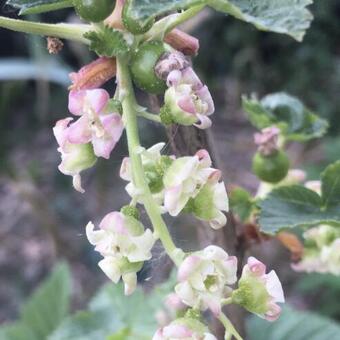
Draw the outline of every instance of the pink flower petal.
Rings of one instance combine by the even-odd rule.
[[[107,104],[108,100],[109,102],[110,97],[107,91],[103,89],[94,89],[92,90],[87,90],[86,93],[86,99],[91,108],[98,114],[100,114]]]
[[[210,128],[212,124],[211,120],[207,116],[199,114],[196,115],[199,121],[199,123],[193,125],[200,129],[205,129]]]
[[[112,114],[108,115],[102,116],[100,118],[105,132],[104,136],[100,137],[92,136],[92,143],[94,148],[94,152],[96,156],[105,158],[109,159],[110,155],[116,144],[119,140],[121,136],[124,129],[124,126],[120,115],[116,114]]]
[[[201,261],[202,261],[200,257],[194,255],[190,255],[183,261],[178,270],[178,274],[177,277],[179,282],[183,282],[183,281],[187,280],[190,275],[197,270],[197,268],[201,265]]]
[[[270,303],[268,307],[268,309],[265,315],[264,314],[265,319],[272,322],[277,320],[279,318],[281,311],[281,310],[280,306],[274,303]]]
[[[185,326],[184,325],[172,324],[163,328],[163,336],[166,338],[179,338],[177,339],[191,337],[193,334],[193,332]]]
[[[62,149],[67,141],[67,130],[69,123],[74,119],[72,118],[66,118],[56,122],[54,129],[53,127],[53,132],[58,144]]]
[[[75,115],[82,115],[83,113],[86,95],[86,90],[81,90],[79,91],[73,90],[69,92],[69,95],[68,108],[71,113]]]
[[[125,227],[125,223],[124,216],[119,212],[115,211],[106,215],[101,222],[99,226],[101,229],[108,230],[121,234],[127,234],[129,230]]]
[[[183,95],[178,99],[177,104],[180,108],[182,110],[186,112],[194,115],[196,113],[196,109],[195,104],[191,95],[187,94],[188,95]]]
[[[180,83],[182,76],[182,72],[179,70],[174,70],[169,73],[169,74],[166,81],[168,87],[175,86],[176,86]]]
[[[254,257],[249,257],[247,262],[249,269],[255,276],[260,276],[258,277],[265,275],[266,270],[266,266],[261,262],[259,261]]]
[[[67,138],[70,143],[75,144],[85,144],[91,141],[92,132],[90,127],[90,123],[87,115],[83,115],[76,121],[69,126],[67,133]]]
[[[182,71],[182,78],[181,82],[185,84],[189,84],[192,85],[193,90],[198,91],[203,85],[201,81],[197,75],[191,67],[188,67],[183,70]]]
[[[277,302],[284,303],[285,301],[284,294],[281,283],[276,273],[273,270],[267,274],[266,277],[266,287],[269,294],[273,297],[275,302]]]
[[[201,88],[195,91],[196,95],[201,99],[201,101],[207,104],[207,110],[205,113],[206,115],[210,115],[214,113],[215,109],[214,103],[211,95],[209,90],[207,86],[206,85]]]

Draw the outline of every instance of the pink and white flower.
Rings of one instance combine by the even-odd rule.
[[[279,316],[281,312],[281,307],[276,303],[285,303],[284,295],[281,283],[275,272],[273,270],[266,274],[266,266],[254,257],[249,257],[247,263],[243,268],[242,275],[239,281],[239,288],[233,292],[232,297],[233,302],[239,304],[251,312],[269,321],[275,321]]]
[[[221,172],[211,167],[212,163],[209,154],[206,150],[199,150],[194,157],[182,157],[175,160],[166,172],[163,179],[165,191],[164,192],[164,206],[171,216],[176,216],[189,204],[189,211],[193,212],[197,217],[208,221],[213,228],[218,229],[226,224],[226,218],[221,211],[228,211],[228,199],[224,183],[219,181],[221,176]]]
[[[150,229],[145,230],[142,224],[133,217],[126,216],[120,212],[111,212],[104,217],[99,226],[99,230],[94,230],[94,225],[90,221],[86,227],[86,234],[90,243],[95,246],[95,250],[105,258],[97,264],[113,282],[117,283],[121,276],[125,284],[125,294],[130,294],[134,291],[137,281],[136,272],[141,269],[143,262],[151,258],[151,250],[155,242],[155,239]]]
[[[109,102],[109,95],[104,89],[94,89],[92,90],[88,90],[70,91],[69,98],[69,111],[75,115],[80,116],[78,120],[70,125],[68,133],[68,140],[74,144],[83,144],[91,142],[93,146],[94,152],[97,157],[109,158],[111,152],[121,137],[124,127],[121,117],[118,113],[112,112],[106,112],[105,109]]]
[[[206,326],[197,320],[188,318],[182,318],[173,321],[168,325],[162,328],[158,329],[154,336],[153,336],[152,340],[217,340],[215,336],[211,334]]]
[[[164,54],[155,67],[155,72],[160,78],[165,80],[169,88],[166,90],[164,99],[165,105],[163,109],[174,123],[178,123],[184,125],[194,125],[199,128],[205,129],[211,126],[211,122],[208,116],[214,113],[214,103],[207,86],[203,84],[190,65],[190,64],[182,52],[175,51]]]
[[[166,90],[164,100],[165,106],[168,113],[174,122],[184,125],[194,125],[201,129],[205,129],[211,127],[211,121],[208,116],[214,113],[215,109],[213,100],[207,86],[202,83],[191,67],[188,67],[183,70],[175,70],[169,73],[167,80],[167,84],[171,86]]]
[[[55,136],[59,145],[58,150],[61,154],[62,161],[58,169],[65,174],[73,176],[73,185],[77,191],[84,192],[81,183],[80,172],[94,165],[97,157],[103,157],[108,159],[112,150],[121,136],[124,126],[121,118],[119,114],[112,112],[106,112],[106,108],[109,101],[109,94],[104,90],[98,88],[93,90],[89,90],[71,91],[69,95],[69,108],[70,112],[81,117],[77,121],[73,122],[73,118],[68,118],[58,121],[53,130]]]
[[[95,164],[97,159],[94,154],[92,145],[90,143],[80,144],[74,144],[69,142],[68,137],[69,125],[73,118],[67,118],[58,121],[53,129],[53,132],[57,141],[59,145],[58,151],[61,153],[61,162],[58,167],[61,172],[67,175],[73,176],[73,184],[74,188],[80,192],[84,192],[84,191],[81,185],[81,179],[80,172],[91,167]]]
[[[222,248],[215,246],[207,246],[204,250],[191,254],[181,264],[178,271],[178,283],[175,288],[176,293],[186,305],[203,310],[210,309],[215,315],[219,315],[221,311],[221,301],[230,291],[229,285],[236,283],[237,258],[233,256],[229,256]]]

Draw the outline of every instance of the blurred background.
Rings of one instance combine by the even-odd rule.
[[[118,209],[129,200],[118,174],[121,160],[127,153],[123,137],[109,161],[99,160],[96,166],[83,176],[86,194],[82,195],[73,190],[70,177],[62,175],[57,169],[60,159],[51,129],[56,121],[69,115],[67,108],[67,88],[70,84],[68,74],[95,58],[83,45],[67,43],[58,55],[48,56],[45,38],[15,33],[0,28],[0,324],[16,319],[22,303],[47,275],[58,260],[63,259],[70,265],[73,279],[72,309],[76,310],[84,307],[95,291],[107,280],[97,266],[98,258],[84,236],[84,227],[88,221],[98,222],[106,213]],[[190,26],[191,33],[200,39],[201,51],[193,62],[198,72],[210,87],[217,107],[212,134],[227,182],[242,186],[254,192],[259,182],[250,172],[251,159],[255,150],[252,137],[254,131],[247,121],[240,105],[241,94],[257,93],[260,97],[269,93],[285,91],[302,99],[307,106],[330,122],[329,134],[320,141],[290,145],[289,150],[293,165],[308,171],[309,179],[316,179],[325,165],[340,158],[340,2],[336,0],[322,0],[310,6],[315,18],[303,42],[299,44],[287,36],[256,31],[252,26],[210,11],[201,16],[199,26],[196,21]],[[265,245],[256,245],[252,251],[279,272],[290,302],[300,308],[313,310],[340,321],[340,279],[326,275],[298,275],[290,270],[290,254],[273,241]],[[188,249],[197,249],[194,228],[196,222],[185,216],[168,222],[177,243]],[[142,123],[143,145],[148,146],[167,137],[164,131],[152,123]],[[41,15],[29,16],[26,19],[53,22],[77,20],[70,9]],[[140,279],[143,283],[155,269],[163,267],[166,262],[160,247],[156,248],[156,258],[141,271]],[[0,0],[0,15],[16,17],[15,10],[4,5],[5,1]],[[107,84],[107,89],[113,94],[114,82]],[[141,102],[148,100],[140,94]]]

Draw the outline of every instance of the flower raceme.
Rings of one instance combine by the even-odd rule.
[[[269,321],[275,321],[279,316],[281,312],[281,309],[277,302],[282,303],[285,301],[281,283],[274,270],[266,274],[266,266],[255,258],[253,257],[249,257],[247,263],[243,268],[242,275],[239,281],[237,290],[233,291],[232,296],[232,302],[239,304],[249,311]]]
[[[221,314],[221,302],[231,291],[230,285],[234,284],[237,279],[236,275],[237,267],[237,258],[233,256],[229,256],[223,249],[216,246],[211,245],[201,251],[195,252],[188,256],[179,267],[178,274],[178,279],[179,283],[175,286],[175,292],[185,304],[191,307],[203,310],[210,309],[216,315]]]
[[[204,129],[211,127],[211,121],[208,116],[214,113],[215,109],[213,100],[207,86],[203,84],[194,71],[185,56],[181,52],[175,51],[170,53],[166,53],[155,66],[155,71],[158,77],[166,81],[168,88],[165,93],[164,100],[165,104],[161,112],[161,119],[166,123],[176,123],[184,125],[194,125],[199,128]]]
[[[108,159],[111,152],[120,138],[122,134],[124,127],[121,117],[119,113],[110,111],[110,100],[109,95],[104,89],[94,89],[88,90],[70,91],[69,98],[69,111],[75,115],[80,117],[77,121],[72,122],[73,118],[67,118],[58,122],[53,130],[59,146],[58,151],[61,153],[62,161],[58,169],[65,174],[73,176],[73,181],[75,189],[81,192],[85,192],[81,186],[80,172],[90,167],[95,163],[96,157],[102,157]]]
[[[136,273],[142,268],[143,262],[151,258],[151,250],[155,241],[154,237],[150,229],[145,230],[142,224],[133,217],[127,216],[120,212],[111,212],[104,217],[99,226],[99,230],[94,230],[94,225],[90,221],[86,227],[86,234],[90,243],[95,246],[95,250],[101,254],[103,258],[98,264],[105,274],[116,284],[122,276],[125,286],[125,294],[129,295],[135,290],[137,282],[137,277]]]

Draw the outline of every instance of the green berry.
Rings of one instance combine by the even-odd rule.
[[[287,155],[282,151],[280,150],[269,156],[265,156],[258,152],[254,156],[252,165],[253,171],[262,181],[272,183],[277,183],[284,179],[287,176],[290,164]]]

